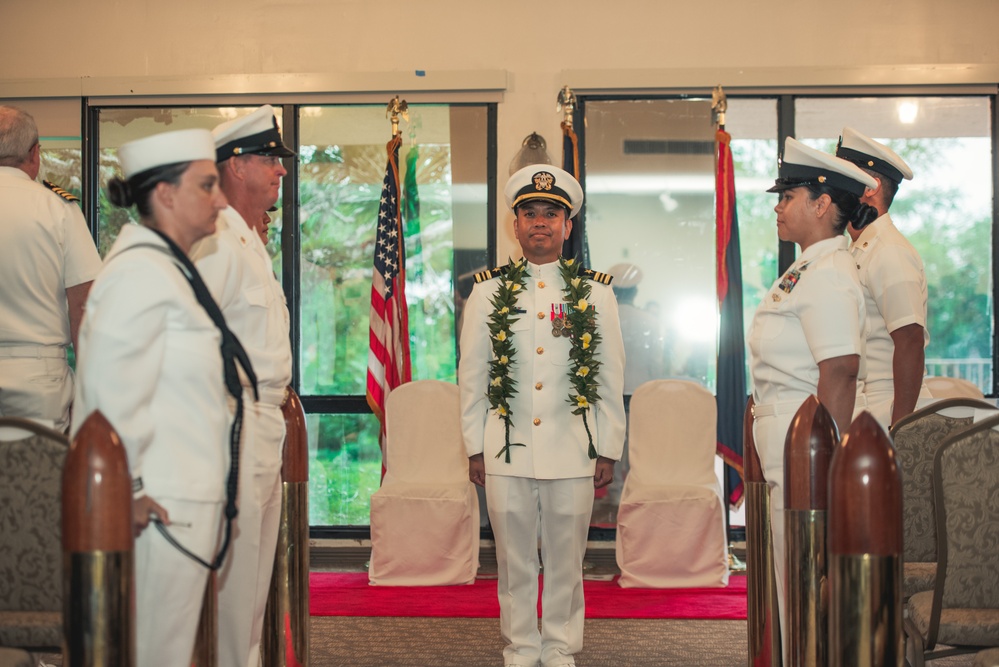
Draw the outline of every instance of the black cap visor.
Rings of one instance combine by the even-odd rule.
[[[858,196],[863,195],[866,186],[860,182],[834,171],[784,162],[781,166],[779,178],[775,180],[775,184],[766,192],[780,192],[790,189],[812,185],[826,185],[847,191]]]

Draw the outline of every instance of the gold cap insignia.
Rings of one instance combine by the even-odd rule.
[[[825,176],[821,175],[819,176],[818,177],[818,182],[821,183],[825,183],[827,179],[826,178]]]
[[[554,175],[548,172],[537,172],[532,178],[536,191],[550,191],[555,181]]]

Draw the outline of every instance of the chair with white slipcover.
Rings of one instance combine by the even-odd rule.
[[[660,588],[719,587],[727,585],[729,573],[722,490],[715,471],[717,407],[715,397],[698,383],[681,380],[655,380],[639,386],[631,398],[629,436],[631,469],[625,482],[617,517],[616,559],[622,573],[617,583],[623,587]]]
[[[372,547],[368,581],[373,585],[415,586],[469,584],[474,581],[478,567],[480,519],[477,494],[468,474],[468,460],[463,441],[460,420],[459,393],[457,385],[434,380],[421,380],[401,385],[389,394],[386,407],[385,476],[379,489],[372,495],[370,518]]]

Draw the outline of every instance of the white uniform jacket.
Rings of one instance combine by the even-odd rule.
[[[252,230],[234,208],[228,207],[219,214],[216,234],[202,240],[192,249],[191,257],[220,307],[231,330],[236,334],[250,358],[261,390],[261,402],[280,406],[280,399],[291,380],[292,360],[289,331],[290,319],[283,290],[274,273],[270,258],[256,231]]]
[[[864,291],[867,317],[867,378],[860,391],[869,395],[886,395],[889,401],[894,397],[893,368],[894,344],[890,333],[910,324],[917,324],[924,328],[924,347],[928,345],[927,314],[928,291],[923,262],[915,249],[894,225],[889,215],[885,214],[863,230],[858,238],[850,247]]]
[[[499,277],[475,284],[464,310],[459,368],[463,435],[469,457],[483,452],[487,474],[544,479],[558,479],[592,476],[596,465],[588,456],[588,439],[582,416],[573,414],[569,399],[571,386],[568,378],[570,339],[552,336],[552,306],[563,303],[563,283],[558,262],[541,265],[529,264],[526,288],[517,300],[517,308],[524,311],[511,327],[516,352],[512,370],[517,392],[510,401],[512,420],[510,442],[526,445],[510,449],[510,464],[497,455],[505,444],[504,421],[491,410],[486,393],[489,380],[489,362],[493,357],[487,320],[493,309],[490,300],[499,285]],[[600,400],[587,412],[587,422],[598,455],[617,460],[621,458],[625,431],[623,384],[625,358],[616,300],[610,287],[593,280],[590,302],[596,309],[598,330],[603,337],[596,354],[602,363],[598,376]]]
[[[863,338],[865,315],[863,294],[855,266],[847,250],[847,237],[840,236],[815,243],[807,248],[773,285],[757,309],[749,333],[754,396],[757,406],[786,404],[799,406],[810,394],[816,394],[819,376],[818,363],[835,357],[857,354],[861,356],[859,378],[865,375],[864,349],[866,344]]]
[[[66,289],[93,280],[101,269],[101,261],[79,205],[60,196],[48,188],[34,181],[21,169],[0,166],[0,297],[0,346],[16,346],[33,345],[66,347],[71,344]]]
[[[155,499],[168,498],[212,502],[224,501],[229,462],[229,413],[224,385],[219,331],[194,296],[193,290],[161,238],[143,226],[124,226],[89,294],[81,334],[73,434],[92,411],[100,409],[121,437],[134,481],[141,477],[144,492]],[[158,248],[130,247],[149,244]]]

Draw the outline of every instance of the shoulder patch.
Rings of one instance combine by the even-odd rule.
[[[474,279],[476,283],[480,283],[506,273],[510,265],[510,264],[501,266],[474,274]]]
[[[609,274],[592,270],[587,268],[581,268],[580,274],[592,280],[605,285],[610,285],[613,279],[613,276]]]
[[[79,198],[62,188],[47,180],[43,180],[44,186],[67,201],[70,202],[76,202],[80,201]]]

